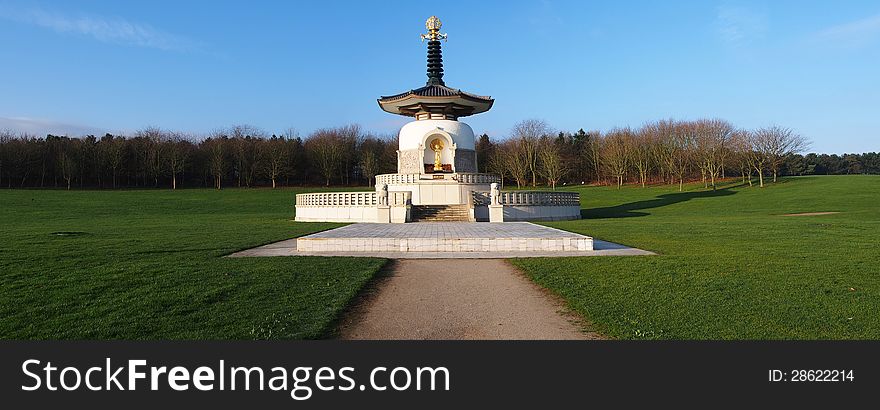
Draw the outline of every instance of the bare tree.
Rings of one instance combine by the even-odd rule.
[[[656,131],[655,155],[657,160],[657,169],[661,180],[667,181],[671,184],[675,183],[674,174],[670,169],[673,159],[675,144],[673,144],[675,122],[671,120],[662,120],[650,124]]]
[[[808,149],[810,145],[809,141],[789,128],[774,125],[772,126],[759,129],[756,132],[759,136],[758,140],[762,142],[762,148],[766,157],[768,165],[773,175],[773,183],[777,182],[777,178],[780,166],[784,163],[787,158],[793,154],[800,153]]]
[[[70,191],[72,180],[76,174],[78,165],[75,159],[74,153],[78,150],[78,146],[79,140],[66,137],[62,137],[57,151],[58,157],[57,159],[58,163],[57,165],[62,177],[66,183],[66,189]]]
[[[145,179],[147,176],[152,177],[154,187],[158,187],[158,181],[162,168],[161,164],[163,152],[162,153],[164,135],[163,131],[158,127],[150,126],[136,132],[136,136],[142,138],[144,145],[142,155],[144,163]]]
[[[5,129],[0,131],[0,186],[2,186],[2,183],[4,167],[9,160],[7,158],[7,154],[8,148],[14,139],[14,134],[11,130]]]
[[[665,163],[666,169],[673,183],[678,181],[679,187],[679,192],[683,191],[683,182],[692,164],[694,140],[692,126],[688,123],[669,120],[665,120],[657,123],[658,131],[660,140],[658,148],[658,153]]]
[[[525,161],[532,180],[532,187],[536,186],[537,182],[538,169],[538,156],[540,137],[553,134],[552,129],[544,120],[530,119],[517,123],[512,130],[511,137],[518,142],[518,150],[523,160]]]
[[[698,163],[704,178],[704,184],[706,187],[710,183],[713,189],[717,189],[716,180],[720,178],[724,161],[724,159],[728,156],[730,140],[735,128],[729,123],[725,121],[716,119],[711,120],[699,120],[693,124],[695,147],[695,152],[698,157]]]
[[[285,165],[281,168],[286,171],[284,173],[287,183],[290,184],[290,178],[297,172],[297,166],[300,162],[302,155],[302,140],[300,139],[298,131],[292,127],[290,127],[285,130],[284,135],[286,153],[287,151]]]
[[[305,147],[318,168],[325,181],[325,185],[329,186],[332,177],[337,174],[344,157],[345,143],[339,129],[319,129],[311,134],[305,141]]]
[[[615,129],[607,133],[604,138],[602,144],[602,155],[603,163],[609,174],[614,177],[618,190],[623,184],[628,170],[631,164],[632,158],[632,139],[633,133],[631,129],[627,128]]]
[[[258,171],[262,165],[262,153],[258,140],[265,138],[265,132],[258,128],[250,125],[233,125],[227,132],[233,147],[233,158],[235,161],[235,170],[237,174],[239,187],[243,186],[250,187]]]
[[[265,158],[266,156],[265,166],[266,176],[271,179],[272,187],[274,190],[277,186],[277,179],[281,174],[288,163],[289,150],[287,146],[287,141],[286,137],[278,137],[273,135],[269,140],[265,142]]]
[[[568,173],[569,169],[562,155],[562,148],[555,142],[545,135],[541,139],[538,152],[539,160],[539,174],[546,179],[549,185],[555,190],[557,183]]]
[[[658,139],[659,131],[656,124],[646,124],[631,136],[632,150],[632,161],[638,173],[641,186],[645,188],[648,180],[648,176],[655,163],[656,149]]]
[[[763,173],[769,160],[769,148],[770,143],[767,140],[767,134],[756,131],[748,133],[748,146],[749,150],[747,159],[751,168],[758,173],[759,179],[759,187],[764,188]]]
[[[342,182],[346,185],[350,185],[350,177],[354,168],[357,164],[358,160],[357,155],[357,149],[363,137],[360,126],[356,124],[352,124],[336,128],[336,132],[339,136],[341,143],[341,152],[340,157],[341,165],[340,169],[342,178]]]
[[[529,172],[529,159],[526,150],[520,140],[507,140],[500,144],[495,154],[500,157],[500,161],[496,161],[496,166],[507,170],[516,182],[519,189],[527,184]]]
[[[0,131],[0,181],[2,181],[2,173],[6,173],[5,185],[11,189],[15,180],[20,187],[25,187],[27,180],[30,175],[41,161],[43,153],[41,149],[42,141],[33,136],[26,133],[20,133],[17,136],[10,131]]]
[[[507,166],[505,159],[505,154],[503,150],[506,144],[502,143],[496,146],[494,150],[490,153],[489,157],[486,161],[486,168],[488,172],[494,173],[500,176],[502,188],[505,179],[508,175],[510,171]]]
[[[586,154],[593,169],[596,183],[597,184],[601,183],[602,178],[601,167],[601,132],[597,131],[591,131],[586,133],[589,137],[585,148],[587,152]]]
[[[119,169],[122,164],[125,157],[125,152],[126,146],[124,137],[109,135],[109,134],[102,139],[107,163],[110,168],[112,181],[112,188],[117,188],[117,177]]]
[[[752,173],[753,169],[750,162],[751,148],[748,131],[738,129],[733,131],[729,144],[730,150],[730,156],[734,164],[738,167],[743,183],[747,181],[752,187]]]
[[[169,173],[172,179],[172,190],[176,190],[177,186],[177,176],[183,172],[186,161],[192,149],[192,145],[185,136],[177,132],[173,132],[168,134],[164,143],[165,148],[167,167]]]
[[[375,176],[380,173],[382,167],[382,163],[381,159],[382,155],[385,150],[385,141],[373,136],[369,136],[362,139],[359,145],[360,159],[359,163],[362,176],[367,180],[368,186],[372,186]]]
[[[373,180],[377,174],[377,170],[379,166],[379,158],[378,154],[374,151],[364,151],[361,155],[360,165],[364,176],[368,183],[368,186],[373,187]]]
[[[228,140],[226,136],[222,130],[215,130],[211,135],[203,144],[208,148],[210,174],[214,177],[214,184],[217,190],[221,189],[222,183],[222,178],[225,172],[226,166],[226,158],[225,145],[227,144]]]

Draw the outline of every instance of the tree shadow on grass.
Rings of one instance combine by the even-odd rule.
[[[737,192],[729,189],[733,187],[727,187],[716,190],[697,191],[685,192],[678,192],[659,195],[653,199],[633,202],[609,207],[593,208],[580,210],[582,219],[606,219],[636,217],[646,216],[650,213],[638,211],[643,210],[657,208],[688,201],[693,199],[721,197],[735,194]]]

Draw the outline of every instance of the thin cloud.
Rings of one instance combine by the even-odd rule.
[[[146,24],[131,22],[118,17],[108,17],[92,15],[81,15],[73,16],[36,8],[24,9],[14,9],[0,6],[0,18],[29,24],[49,29],[59,33],[70,33],[90,37],[105,43],[151,48],[168,51],[186,52],[199,49],[198,44],[189,39],[162,31]]]
[[[818,32],[816,37],[821,41],[849,48],[859,48],[867,46],[880,40],[880,13],[873,16],[843,24],[832,26]]]
[[[544,37],[555,37],[559,32],[565,28],[565,23],[563,19],[562,14],[557,11],[555,5],[549,1],[544,0],[540,4],[540,6],[531,10],[527,18],[527,22],[536,33]]]
[[[724,43],[736,46],[746,44],[764,37],[769,27],[769,20],[767,14],[744,8],[724,5],[717,8],[716,22],[717,33]]]
[[[19,133],[38,136],[44,136],[48,134],[56,135],[79,136],[90,135],[101,136],[108,132],[115,134],[122,133],[118,130],[109,130],[87,125],[73,124],[49,120],[21,117],[0,117],[0,130],[8,130]]]

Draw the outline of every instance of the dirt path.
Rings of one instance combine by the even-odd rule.
[[[564,308],[560,301],[530,281],[503,259],[409,259],[393,261],[390,274],[379,280],[374,288],[341,322],[338,336],[343,339],[599,339],[599,334],[581,331],[581,326],[573,315],[564,313]]]

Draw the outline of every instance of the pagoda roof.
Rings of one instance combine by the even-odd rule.
[[[440,84],[429,84],[422,87],[394,95],[382,97],[377,101],[383,110],[390,113],[408,116],[414,116],[420,112],[443,113],[459,117],[471,115],[487,111],[491,108],[494,101],[491,97],[478,95],[466,92]]]

